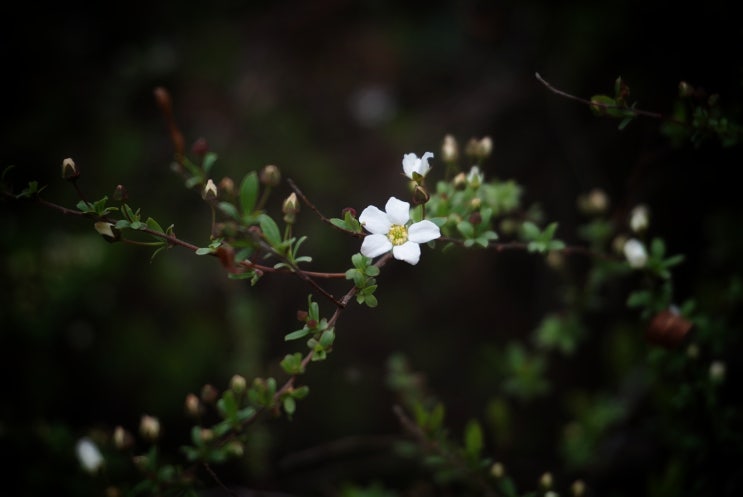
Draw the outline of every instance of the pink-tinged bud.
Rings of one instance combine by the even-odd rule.
[[[207,141],[203,138],[198,138],[192,145],[191,150],[194,155],[198,157],[204,157],[209,150],[209,146]]]
[[[189,416],[196,418],[200,416],[201,410],[201,403],[198,397],[195,394],[191,393],[186,396],[184,405],[185,411]]]
[[[234,181],[229,177],[223,177],[220,181],[219,186],[219,190],[223,192],[229,196],[233,195],[234,191]]]
[[[157,440],[160,434],[160,422],[156,417],[148,415],[143,415],[140,421],[140,433],[146,440],[153,441]]]
[[[342,213],[344,216],[345,218],[345,213],[348,212],[350,213],[352,217],[356,218],[357,216],[357,212],[354,208],[350,207],[345,207],[347,208],[342,209]]]
[[[209,404],[213,404],[217,399],[219,394],[216,388],[209,384],[207,384],[202,387],[201,395],[201,399],[204,403]]]
[[[113,200],[120,202],[125,202],[128,198],[128,194],[127,190],[123,185],[119,184],[115,188],[112,196]]]
[[[215,184],[212,179],[208,179],[207,183],[202,191],[202,198],[205,200],[213,200],[217,198],[218,194],[217,188]]]
[[[660,312],[653,317],[646,331],[646,337],[649,342],[670,349],[675,348],[682,344],[694,325],[680,314],[675,308],[670,308]]]
[[[279,185],[281,178],[281,174],[279,169],[276,165],[270,164],[262,168],[259,174],[259,179],[262,184],[272,187],[275,187]]]
[[[71,158],[65,158],[62,163],[62,175],[63,179],[68,180],[75,180],[80,176],[80,172],[73,159]]]

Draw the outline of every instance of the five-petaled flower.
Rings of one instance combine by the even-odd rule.
[[[404,173],[408,178],[418,181],[414,174],[424,177],[430,169],[430,165],[428,163],[428,159],[434,157],[434,153],[427,152],[419,159],[415,153],[409,153],[404,155],[403,157],[402,164]]]
[[[374,206],[369,206],[364,209],[359,217],[359,221],[370,234],[365,237],[360,251],[364,256],[373,258],[391,251],[396,259],[405,261],[414,266],[420,259],[420,249],[419,244],[431,241],[441,236],[438,226],[429,220],[423,220],[407,226],[410,219],[410,204],[391,196],[385,206],[385,212]]]

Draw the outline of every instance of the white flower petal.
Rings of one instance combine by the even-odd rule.
[[[385,235],[379,234],[373,234],[365,236],[360,251],[365,257],[374,258],[388,252],[394,247],[391,242]]]
[[[645,247],[638,239],[630,239],[623,246],[625,256],[631,268],[642,268],[647,264],[648,256]]]
[[[415,223],[408,228],[408,240],[415,243],[426,243],[440,237],[441,236],[439,227],[431,221],[427,220],[422,220],[422,221]]]
[[[420,160],[419,169],[418,173],[422,176],[425,176],[431,168],[428,163],[428,159],[434,157],[434,154],[430,152],[425,152]]]
[[[419,245],[410,241],[408,241],[401,245],[392,247],[393,255],[396,259],[405,261],[412,265],[416,265],[418,263],[421,253]]]
[[[413,172],[419,172],[418,169],[420,162],[415,153],[404,154],[402,162],[403,170],[405,174],[408,178],[413,178]]]
[[[364,209],[359,217],[359,221],[366,230],[374,234],[384,235],[389,232],[390,227],[392,223],[390,221],[386,213],[374,206],[369,206]]]
[[[409,220],[410,203],[402,201],[394,197],[390,197],[385,207],[390,223],[404,226]]]

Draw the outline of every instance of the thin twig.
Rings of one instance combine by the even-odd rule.
[[[290,177],[286,180],[292,189],[313,212],[324,222],[336,229],[352,236],[360,238],[366,236],[362,233],[359,233],[344,229],[332,223],[330,219],[325,216],[321,212],[308,198]]]
[[[228,494],[233,497],[238,497],[238,494],[234,491],[230,489],[226,486],[207,462],[203,462],[203,466],[210,475],[215,482]]]

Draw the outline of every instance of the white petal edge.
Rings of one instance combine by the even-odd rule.
[[[418,244],[410,241],[408,241],[401,245],[395,246],[392,248],[393,254],[396,259],[405,261],[412,265],[416,265],[419,261],[421,252]]]
[[[385,210],[389,219],[392,224],[402,225],[404,226],[409,220],[410,203],[402,201],[394,197],[390,197],[385,206]]]
[[[375,206],[369,206],[364,209],[359,217],[359,221],[366,230],[373,234],[384,235],[388,233],[392,223],[390,221],[387,214]]]
[[[407,177],[412,179],[413,172],[418,172],[417,169],[418,164],[419,164],[417,156],[415,153],[410,153],[403,156],[402,164],[404,173]]]
[[[422,221],[415,223],[408,228],[408,240],[415,243],[426,243],[436,239],[441,236],[439,227],[431,221],[427,220],[422,220]]]
[[[431,152],[425,152],[420,160],[419,172],[423,177],[427,174],[430,169],[430,165],[428,163],[428,159],[434,157],[434,154]]]
[[[366,236],[363,241],[360,251],[363,255],[370,258],[374,258],[390,251],[394,247],[390,241],[385,235],[379,234],[372,234]]]

